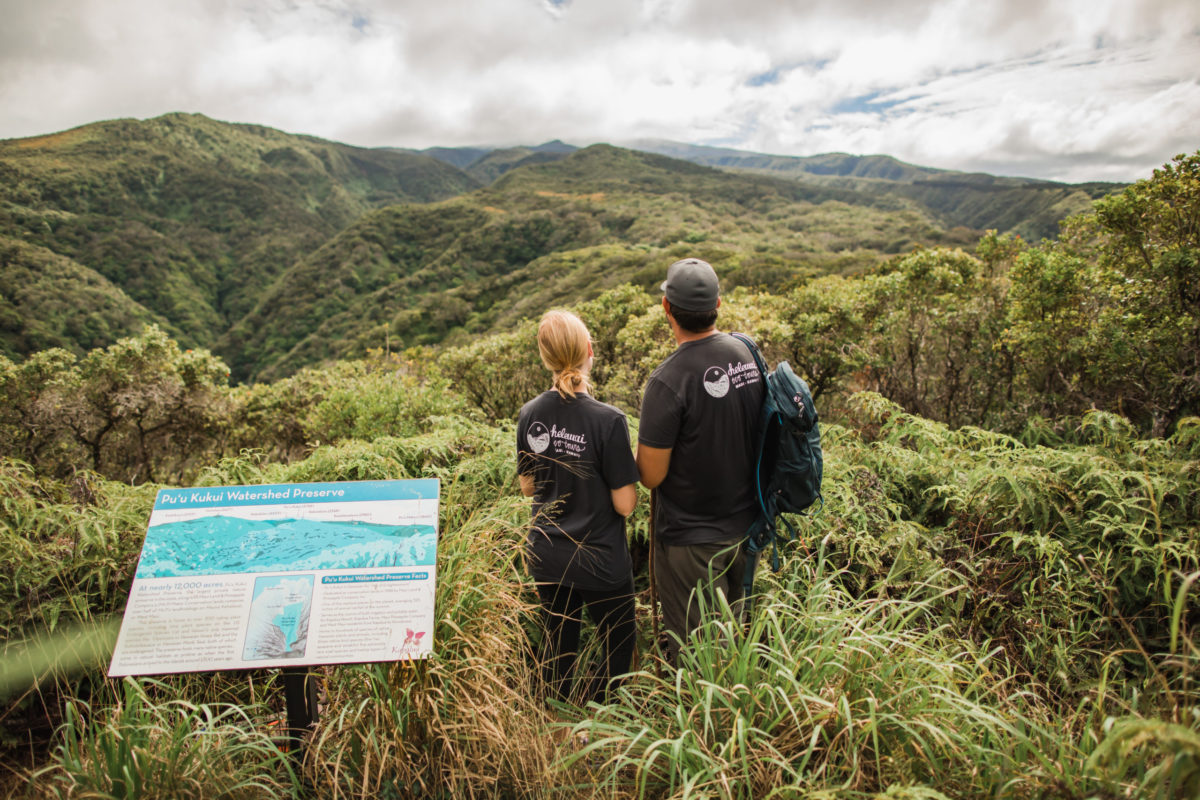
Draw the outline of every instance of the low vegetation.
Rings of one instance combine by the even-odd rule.
[[[801,539],[783,546],[781,572],[760,569],[750,624],[743,630],[719,608],[673,669],[661,665],[651,644],[648,593],[639,596],[640,663],[611,703],[583,708],[542,703],[536,690],[536,599],[519,559],[528,511],[516,485],[512,414],[547,382],[532,342],[533,307],[504,332],[449,346],[377,350],[262,385],[230,386],[225,363],[154,328],[83,355],[47,349],[18,362],[0,358],[0,626],[3,630],[0,729],[11,795],[38,797],[319,797],[942,798],[1194,798],[1200,790],[1200,302],[1200,153],[1176,161],[1069,223],[1059,240],[1036,245],[990,233],[971,249],[923,248],[854,274],[815,276],[781,292],[738,288],[726,296],[721,325],[755,334],[772,361],[785,357],[810,379],[824,418],[825,494],[822,510],[800,521]],[[437,477],[442,483],[435,657],[423,662],[322,667],[322,717],[301,755],[283,750],[279,678],[266,670],[111,681],[103,673],[158,486]],[[623,282],[573,306],[594,333],[596,394],[636,415],[640,386],[671,345],[653,294]],[[640,588],[645,587],[646,496],[630,521]]]

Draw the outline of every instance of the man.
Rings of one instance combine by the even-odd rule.
[[[662,305],[678,347],[650,376],[643,397],[636,458],[642,484],[658,492],[653,555],[657,588],[667,637],[666,654],[673,663],[679,646],[700,623],[700,596],[706,609],[713,609],[718,592],[737,610],[741,605],[746,558],[742,544],[757,511],[753,476],[756,436],[765,384],[746,345],[715,327],[720,300],[718,279],[712,266],[701,260],[688,257],[669,266]]]

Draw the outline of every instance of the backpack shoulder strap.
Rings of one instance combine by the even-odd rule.
[[[755,493],[761,515],[769,521],[773,516],[763,495],[762,478],[762,465],[761,461],[770,425],[769,413],[770,407],[769,370],[755,342],[747,335],[737,332],[731,332],[732,336],[746,345],[753,357],[762,379],[764,388],[763,402],[758,427],[758,440],[754,443],[756,462],[754,468],[754,479]]]
[[[755,465],[754,474],[755,494],[759,511],[747,534],[745,545],[747,552],[746,566],[743,577],[744,592],[748,598],[752,593],[753,579],[760,552],[769,542],[773,541],[775,521],[762,494],[761,469],[761,459],[767,434],[766,405],[769,394],[764,391],[764,417],[760,422],[759,440],[756,444],[755,453],[758,460]],[[769,371],[759,349],[751,337],[739,332],[731,332],[732,336],[743,343],[750,352],[760,373],[765,388],[768,381]],[[775,559],[776,565],[778,557],[776,550]]]
[[[757,345],[748,335],[738,332],[731,332],[731,336],[737,339],[746,345],[753,357],[763,379],[765,381],[768,376],[769,371],[762,355]]]

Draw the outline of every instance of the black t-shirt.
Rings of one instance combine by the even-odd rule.
[[[667,476],[659,486],[655,533],[667,544],[697,544],[729,541],[745,535],[755,516],[756,504],[753,471],[758,428],[765,384],[747,347],[729,334],[720,333],[682,344],[651,374],[644,393],[638,440],[649,447],[672,449]]]
[[[526,545],[530,569],[535,580],[587,589],[608,589],[626,584],[631,578],[632,566],[625,535],[624,518],[613,509],[611,491],[637,482],[638,472],[631,448],[627,422],[622,411],[581,393],[573,400],[563,400],[556,391],[548,391],[526,403],[519,414],[517,430],[518,473],[534,478],[533,521]]]

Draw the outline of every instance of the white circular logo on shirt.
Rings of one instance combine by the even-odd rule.
[[[549,446],[551,437],[549,431],[543,423],[539,422],[534,422],[527,431],[526,438],[531,449],[536,453],[543,453]]]
[[[709,368],[705,373],[703,379],[704,388],[709,395],[715,398],[722,398],[727,394],[730,388],[730,379],[726,371],[719,367],[713,367]]]

